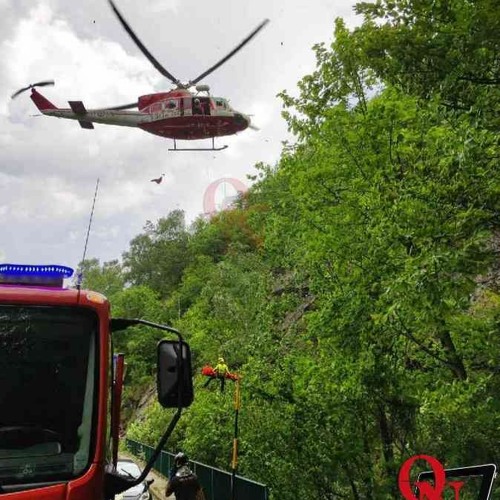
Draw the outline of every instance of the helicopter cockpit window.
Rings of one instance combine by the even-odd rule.
[[[217,108],[223,109],[227,110],[230,109],[228,104],[226,100],[224,99],[216,99],[215,101]]]

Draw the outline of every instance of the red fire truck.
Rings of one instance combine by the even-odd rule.
[[[179,332],[173,328],[139,319],[119,319],[110,317],[110,304],[104,296],[96,292],[63,287],[64,280],[74,272],[65,266],[36,266],[3,264],[0,268],[0,499],[5,500],[111,500],[115,495],[143,481],[177,423],[182,411],[193,399],[190,351]],[[133,479],[117,474],[118,435],[124,360],[122,355],[112,355],[112,337],[114,333],[139,323],[175,335],[176,340],[162,340],[158,346],[157,371],[158,400],[163,406],[177,409],[166,431],[140,477]]]

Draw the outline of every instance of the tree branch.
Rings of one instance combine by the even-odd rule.
[[[500,85],[500,79],[482,78],[472,77],[468,76],[464,76],[462,77],[458,77],[459,82],[460,81],[467,81],[473,83],[484,85]]]

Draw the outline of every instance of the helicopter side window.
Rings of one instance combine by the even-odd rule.
[[[172,110],[177,108],[177,104],[176,100],[171,99],[166,102],[166,109]]]
[[[153,104],[150,107],[150,112],[153,113],[157,113],[162,111],[162,103],[158,102]]]
[[[195,115],[201,115],[205,114],[204,111],[202,103],[200,99],[201,98],[194,98],[192,102],[192,114]]]

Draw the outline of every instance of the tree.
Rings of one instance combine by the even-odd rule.
[[[127,366],[123,398],[123,419],[126,425],[133,416],[138,405],[151,387],[156,371],[157,345],[160,340],[165,337],[165,332],[144,326],[134,326],[122,331],[118,331],[113,334],[113,352],[125,354],[125,362]],[[131,286],[114,295],[111,305],[113,317],[146,319],[153,322],[170,324],[169,319],[166,315],[162,302],[159,298],[158,293],[145,286]]]
[[[144,233],[137,236],[131,241],[129,250],[122,255],[127,279],[132,285],[146,285],[159,293],[161,297],[167,297],[174,289],[181,279],[183,271],[189,261],[188,246],[189,235],[185,224],[184,211],[176,210],[169,213],[168,217],[159,219],[157,223],[147,222],[144,228]]]
[[[420,1],[412,0],[406,2],[382,0],[372,3],[360,2],[355,10],[366,19],[356,33],[373,70],[381,80],[426,99],[438,97],[444,105],[458,112],[472,113],[480,120],[497,130],[500,124],[498,110],[500,95],[500,64],[498,58],[500,46],[500,16],[497,3],[493,0],[436,2],[429,0]]]
[[[125,276],[121,265],[118,260],[114,260],[106,262],[101,265],[98,259],[94,258],[81,262],[78,267],[82,277],[81,287],[100,292],[110,299],[115,296],[118,292],[122,291],[125,285]]]

